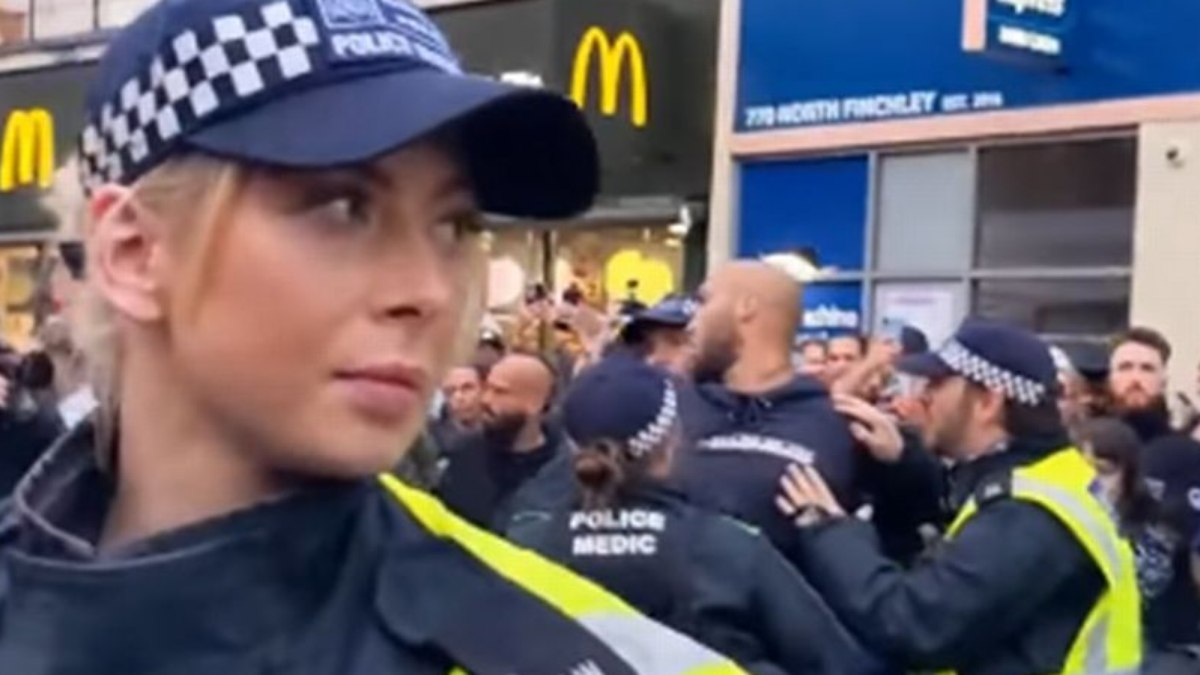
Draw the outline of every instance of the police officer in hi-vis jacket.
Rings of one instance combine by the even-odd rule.
[[[930,412],[925,444],[952,463],[949,498],[957,513],[940,547],[907,571],[881,555],[869,526],[845,515],[814,470],[794,466],[784,478],[779,507],[799,524],[800,549],[810,580],[843,621],[871,649],[912,670],[949,671],[972,675],[1047,673],[1136,675],[1142,659],[1139,596],[1131,549],[1120,533],[1093,469],[1068,440],[1056,404],[1057,372],[1047,347],[1031,333],[998,323],[969,319],[939,351],[902,359],[900,369],[926,379],[925,400]]]

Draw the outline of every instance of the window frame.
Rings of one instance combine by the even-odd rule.
[[[874,325],[878,309],[876,305],[877,287],[883,284],[898,282],[917,283],[959,283],[965,311],[969,314],[977,310],[974,294],[976,282],[991,280],[1084,280],[1095,279],[1118,280],[1133,284],[1133,261],[1129,266],[1040,267],[1021,267],[990,269],[978,267],[976,262],[980,241],[979,158],[982,150],[994,148],[1083,142],[1116,139],[1132,140],[1136,145],[1140,143],[1137,127],[1120,127],[1079,133],[1027,136],[998,139],[980,139],[962,143],[930,143],[890,147],[868,152],[867,220],[864,235],[864,269],[824,275],[817,283],[857,282],[861,285],[862,327],[865,333]],[[879,198],[882,182],[883,157],[896,155],[964,152],[968,153],[974,189],[969,237],[970,254],[965,267],[956,269],[902,270],[881,270],[877,268],[881,228],[881,206]],[[1094,336],[1080,335],[1075,337],[1086,339]]]

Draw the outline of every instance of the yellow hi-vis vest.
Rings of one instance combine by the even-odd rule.
[[[520,548],[459,518],[428,494],[410,487],[392,475],[382,475],[381,480],[386,488],[426,530],[437,536],[454,542],[498,574],[559,611],[593,634],[640,675],[747,675],[737,665],[703,646],[644,617],[619,598],[593,583],[558,565]],[[450,675],[463,675],[464,671],[456,668]]]
[[[1075,448],[1065,448],[1032,465],[1016,469],[1012,475],[1011,497],[1033,503],[1052,513],[1073,535],[1103,573],[1107,588],[1090,612],[1071,646],[1061,673],[1065,675],[1136,675],[1140,670],[1142,655],[1140,599],[1132,550],[1119,533],[1111,512],[1093,493],[1096,475],[1089,463]],[[978,510],[973,498],[963,506],[947,532],[948,539],[957,534]]]

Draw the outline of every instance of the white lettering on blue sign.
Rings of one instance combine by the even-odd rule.
[[[861,323],[859,312],[842,308],[828,304],[823,304],[814,308],[804,310],[803,325],[805,329],[846,329],[855,330],[859,328]]]
[[[1008,7],[1016,14],[1023,14],[1027,11],[1057,18],[1065,17],[1066,11],[1066,0],[994,0],[998,5]]]
[[[1013,26],[1001,26],[998,31],[998,41],[1003,45],[1017,49],[1024,50],[1048,56],[1055,57],[1062,55],[1063,49],[1061,40],[1056,37],[1035,31]]]
[[[849,122],[863,122],[924,116],[948,111],[945,103],[946,97],[961,97],[966,103],[954,110],[969,110],[972,94],[943,94],[933,89],[906,92],[884,93],[855,97],[817,99],[787,102],[774,105],[749,106],[744,109],[742,123],[746,129],[762,129],[780,127],[808,126]],[[988,104],[987,108],[1000,107]]]

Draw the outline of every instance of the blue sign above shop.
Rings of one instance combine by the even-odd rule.
[[[807,286],[804,291],[804,302],[801,335],[805,338],[827,338],[835,336],[859,334],[863,334],[862,285],[856,282],[842,282],[840,283],[818,283]]]
[[[740,166],[738,256],[756,258],[768,255],[793,253],[803,255],[819,268],[828,272],[861,270],[864,264],[868,193],[868,160],[863,156],[851,157],[750,163]]]
[[[1184,0],[808,0],[793,3],[777,0],[743,0],[736,130],[743,131],[849,123],[1099,101],[1200,91],[1200,2]]]
[[[1051,68],[1065,68],[1074,49],[1079,47],[1075,32],[1076,19],[1083,0],[965,0],[969,6],[973,2],[979,7],[987,8],[985,12],[964,11],[964,49],[971,53],[976,51],[1017,64]]]

